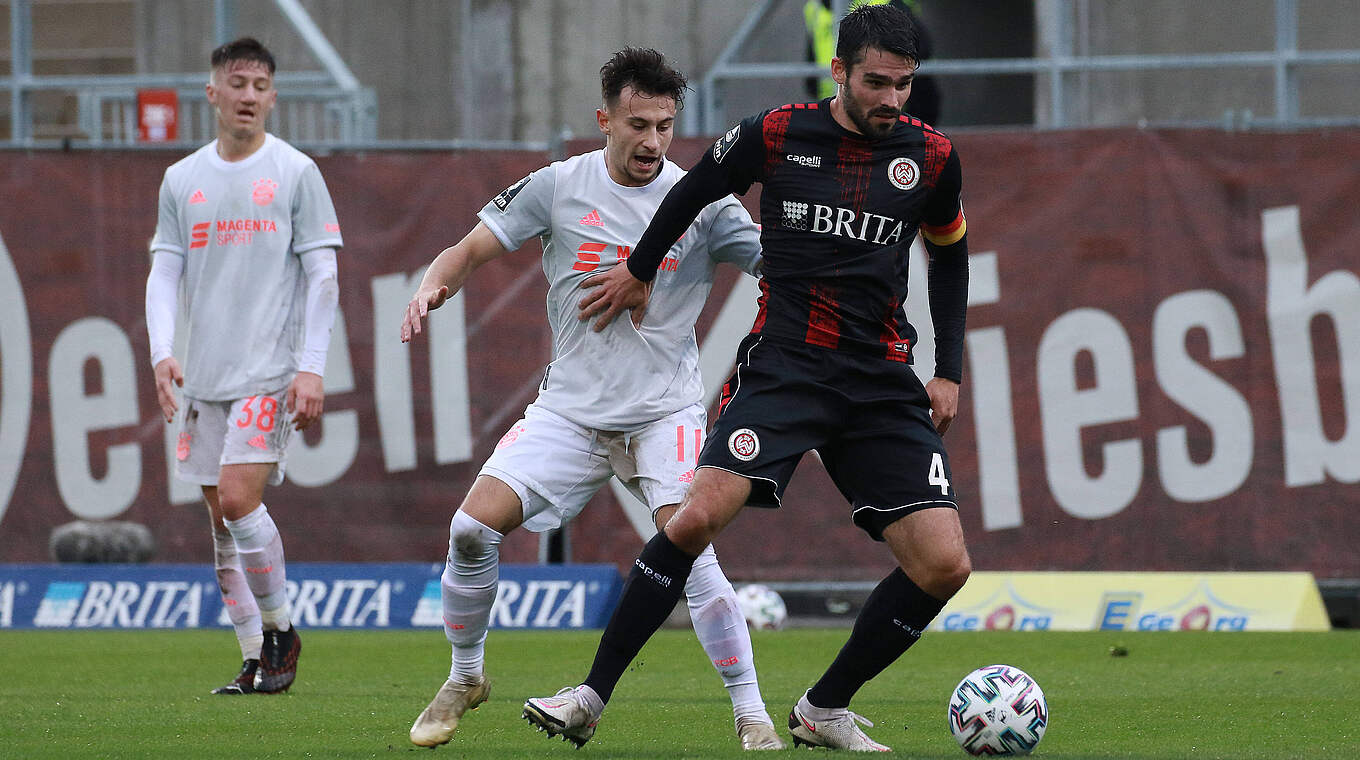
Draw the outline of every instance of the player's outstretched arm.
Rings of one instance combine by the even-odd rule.
[[[581,286],[589,290],[579,303],[578,319],[585,320],[599,314],[600,318],[593,324],[593,331],[600,332],[623,310],[630,309],[632,321],[635,327],[640,326],[644,316],[651,289],[651,283],[638,280],[629,270],[627,266],[614,266],[610,270],[586,279]]]
[[[422,332],[422,324],[429,311],[441,307],[447,299],[459,291],[476,268],[507,253],[506,249],[485,224],[479,222],[460,242],[443,250],[428,267],[417,290],[405,310],[400,334],[402,343],[409,342]]]

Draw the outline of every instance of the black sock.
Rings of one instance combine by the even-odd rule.
[[[808,693],[808,701],[817,707],[832,708],[847,707],[856,691],[897,659],[920,638],[925,629],[943,607],[946,602],[926,594],[898,567],[871,592],[856,620],[851,635],[829,668]]]
[[[662,531],[648,542],[637,559],[624,584],[620,599],[603,633],[591,670],[583,684],[590,686],[607,704],[620,677],[650,637],[665,621],[679,601],[695,558],[673,544]]]

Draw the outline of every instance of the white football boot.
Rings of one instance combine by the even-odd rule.
[[[594,735],[603,707],[598,697],[588,686],[577,686],[560,689],[554,697],[531,698],[525,702],[522,715],[530,724],[547,733],[549,737],[561,735],[565,741],[572,741],[579,749]]]
[[[744,718],[736,721],[736,728],[743,750],[780,750],[785,749],[786,745],[776,732],[772,724]]]
[[[872,727],[872,722],[844,708],[834,711],[831,717],[819,720],[809,719],[805,713],[811,706],[805,694],[794,707],[789,716],[789,725],[795,746],[803,745],[866,752],[888,752],[892,749],[874,741],[862,731],[857,723]]]
[[[463,714],[469,710],[475,709],[489,697],[490,685],[485,676],[478,676],[478,680],[472,683],[464,683],[451,679],[446,681],[429,704],[418,717],[409,732],[411,742],[419,746],[432,747],[444,744],[450,741]]]

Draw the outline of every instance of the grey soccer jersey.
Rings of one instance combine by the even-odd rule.
[[[267,134],[264,146],[243,161],[226,162],[217,155],[215,140],[167,169],[160,190],[158,225],[150,249],[184,256],[182,281],[188,308],[187,354],[184,361],[185,395],[206,400],[230,400],[275,390],[286,385],[297,371],[296,353],[302,349],[306,282],[298,254],[324,247],[341,247],[342,241],[334,207],[318,168],[310,158],[275,136]]]
[[[619,186],[608,174],[602,149],[558,162],[539,170],[499,194],[479,212],[479,218],[509,251],[520,247],[529,237],[540,236],[543,248],[543,268],[548,280],[547,310],[554,341],[553,355],[535,403],[583,426],[603,430],[632,430],[703,399],[694,324],[712,287],[715,264],[725,260],[754,275],[760,262],[759,233],[744,208],[731,195],[706,207],[664,259],[640,330],[625,313],[599,333],[592,331],[593,321],[579,321],[576,307],[585,293],[581,282],[625,259],[668,191],[685,173],[668,160],[655,180],[643,187]]]

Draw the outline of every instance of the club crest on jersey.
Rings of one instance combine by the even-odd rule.
[[[739,135],[740,124],[737,124],[713,145],[713,155],[715,162],[721,163],[725,156],[735,144]]]
[[[729,436],[728,443],[729,452],[737,459],[744,462],[750,462],[758,456],[760,449],[760,442],[755,432],[748,428],[742,428],[735,431]]]
[[[892,160],[888,166],[888,177],[891,183],[900,190],[909,190],[916,186],[920,178],[920,168],[911,158],[899,157]]]
[[[262,178],[255,181],[252,185],[252,201],[258,205],[262,206],[267,205],[273,201],[275,196],[275,192],[278,186],[277,182],[268,178]]]
[[[503,213],[504,213],[514,198],[531,179],[532,175],[528,175],[510,186],[497,195],[492,199],[492,203]]]

